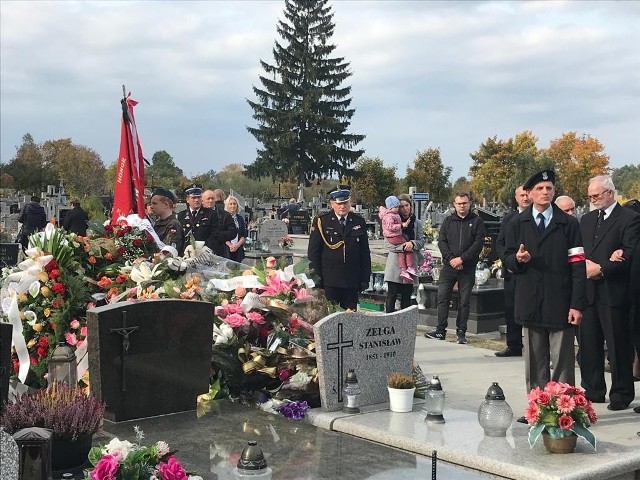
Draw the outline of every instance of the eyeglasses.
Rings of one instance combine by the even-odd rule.
[[[587,195],[588,199],[592,201],[594,200],[598,200],[600,198],[606,193],[612,191],[608,189],[606,189],[601,192],[597,194],[593,195]]]

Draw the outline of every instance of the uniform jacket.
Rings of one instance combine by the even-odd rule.
[[[63,226],[68,232],[77,234],[85,237],[87,229],[88,215],[82,208],[78,206],[73,208],[66,213],[63,220]]]
[[[640,240],[640,215],[629,209],[616,204],[610,215],[601,225],[598,240],[594,240],[594,234],[598,215],[598,211],[594,210],[584,215],[581,219],[580,225],[584,243],[585,257],[600,265],[603,273],[603,278],[595,280],[587,279],[587,300],[589,305],[593,304],[596,290],[600,301],[607,305],[615,307],[626,307],[629,303],[629,273],[633,260],[633,254]],[[625,262],[613,262],[609,261],[612,252],[620,248],[624,250]]]
[[[27,235],[35,232],[45,227],[47,222],[45,209],[37,202],[31,201],[23,207],[23,209],[19,216],[18,221],[23,224],[22,229],[23,234]]]
[[[182,226],[185,240],[185,245],[188,244],[191,233],[196,241],[205,241],[205,245],[211,249],[217,256],[224,256],[225,252],[225,242],[236,237],[237,233],[237,229],[233,220],[228,212],[204,207],[200,207],[193,219],[189,208],[177,214]]]
[[[458,256],[462,258],[463,262],[463,271],[467,272],[475,270],[484,244],[485,230],[484,224],[482,220],[476,213],[471,212],[463,219],[454,212],[451,215],[445,218],[439,230],[438,244],[445,267],[451,268],[448,261]]]
[[[401,246],[396,246],[386,243],[389,250],[385,266],[384,281],[386,282],[390,281],[392,282],[404,284],[403,280],[400,279],[400,275],[401,271],[397,260],[397,256],[393,252],[397,250],[401,250]],[[410,241],[413,243],[413,250],[412,250],[414,261],[416,268],[420,266],[424,260],[423,255],[419,252],[423,249],[425,242],[423,230],[423,222],[416,218],[413,223],[414,227],[414,239]],[[416,277],[413,284],[417,284],[418,280]]]
[[[502,278],[506,280],[511,279],[511,273],[507,269],[505,265],[506,241],[506,232],[509,227],[509,223],[520,213],[516,210],[512,210],[504,215],[501,221],[499,233],[495,243],[496,254],[502,262]]]
[[[363,283],[369,284],[371,270],[371,261],[366,224],[363,218],[353,213],[349,213],[346,218],[346,227],[343,235],[340,224],[334,212],[313,218],[309,240],[308,253],[311,268],[321,277],[321,287],[328,287],[359,289]]]
[[[584,260],[569,262],[569,249],[582,247],[582,238],[578,221],[573,217],[565,213],[554,204],[552,218],[544,233],[540,234],[532,215],[532,206],[528,207],[513,220],[506,232],[506,246],[505,261],[507,268],[516,274],[515,295],[515,322],[526,327],[545,327],[555,329],[561,329],[573,327],[568,321],[568,313],[570,308],[582,311],[586,305],[586,272]],[[515,255],[521,243],[532,257],[528,263],[518,264]]]
[[[157,220],[154,224],[154,229],[160,239],[165,245],[169,245],[175,247],[179,254],[182,255],[184,248],[184,236],[182,226],[174,212],[169,217]]]

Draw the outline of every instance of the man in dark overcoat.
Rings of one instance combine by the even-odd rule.
[[[225,256],[225,242],[234,239],[237,234],[237,229],[231,215],[227,212],[202,206],[202,187],[198,185],[194,184],[184,190],[188,207],[177,215],[182,226],[184,234],[184,245],[190,245],[191,235],[197,241],[204,241],[206,246],[210,248],[217,256]]]
[[[87,213],[81,206],[79,199],[75,199],[70,203],[74,206],[71,210],[67,211],[62,223],[63,227],[69,232],[82,236],[86,236],[89,218]]]
[[[495,352],[496,356],[501,357],[522,356],[522,325],[515,323],[514,314],[515,282],[515,276],[505,267],[506,237],[506,233],[511,222],[527,207],[531,204],[529,197],[521,184],[515,190],[514,198],[518,208],[509,212],[501,219],[500,230],[496,242],[496,252],[502,263],[502,277],[504,281],[504,297],[506,329],[506,340],[507,348],[501,351]]]
[[[604,372],[604,341],[606,341],[611,374],[608,410],[622,410],[628,408],[635,396],[632,368],[633,360],[633,346],[629,319],[630,299],[630,288],[629,269],[633,259],[633,254],[640,239],[640,215],[619,205],[615,199],[615,187],[610,177],[602,174],[591,179],[588,188],[588,197],[594,209],[583,216],[580,223],[585,249],[587,285],[587,307],[580,329],[580,365],[583,387],[588,398],[596,402],[605,402],[606,386]],[[612,253],[621,248],[625,260],[620,262],[610,260]]]
[[[368,288],[371,271],[371,259],[365,219],[351,212],[350,190],[339,188],[330,193],[331,212],[318,216],[313,219],[309,237],[308,254],[310,266],[320,278],[320,288],[324,288],[327,299],[339,304],[344,309],[356,310],[359,292]]]
[[[528,391],[536,387],[543,388],[551,380],[575,385],[574,326],[580,323],[586,302],[586,284],[584,254],[578,221],[565,213],[552,202],[555,192],[553,171],[545,170],[532,175],[523,186],[532,202],[512,223],[506,234],[506,246],[505,261],[507,269],[516,274],[515,297],[515,321],[523,326],[526,387]],[[554,366],[552,375],[550,368],[550,360]]]
[[[18,222],[22,223],[22,226],[16,240],[17,243],[21,243],[24,249],[26,249],[28,245],[28,240],[29,236],[45,228],[47,221],[46,213],[44,209],[40,204],[40,198],[36,196],[32,196],[30,202],[24,206],[18,218]]]

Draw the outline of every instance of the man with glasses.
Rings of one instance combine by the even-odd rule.
[[[435,331],[424,333],[427,338],[445,340],[448,321],[449,307],[454,285],[458,284],[459,303],[456,322],[457,343],[462,344],[467,343],[466,336],[467,324],[469,316],[471,291],[475,281],[475,270],[484,244],[485,230],[483,220],[476,214],[470,211],[471,207],[470,195],[466,192],[459,192],[453,202],[454,212],[444,219],[439,231],[438,246],[442,255],[443,265],[438,284],[437,318],[438,324]]]
[[[582,386],[591,402],[605,403],[606,387],[604,372],[604,341],[606,341],[611,372],[608,409],[613,411],[627,409],[635,396],[632,368],[633,358],[633,348],[628,313],[630,305],[629,284],[629,268],[634,251],[640,241],[640,215],[629,209],[623,208],[615,201],[615,187],[610,176],[603,175],[590,178],[587,195],[594,209],[583,216],[580,223],[586,259],[587,305],[579,332],[581,353],[580,362]],[[618,249],[622,249],[624,261],[611,261],[611,255]]]
[[[576,212],[575,201],[571,197],[564,195],[556,197],[555,203],[560,209],[569,215],[576,217]]]

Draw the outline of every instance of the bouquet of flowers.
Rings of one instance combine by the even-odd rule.
[[[122,441],[117,438],[112,439],[107,445],[94,447],[90,451],[88,458],[90,462],[94,467],[90,472],[86,480],[110,480],[114,479],[131,480],[192,480],[201,479],[201,477],[188,475],[180,463],[174,456],[167,443],[160,441],[150,446],[143,446],[139,443],[144,437],[144,433],[136,426],[134,430],[136,434],[136,443],[132,443],[126,440]]]
[[[278,243],[281,249],[285,250],[289,249],[293,246],[294,242],[292,238],[288,236],[283,236],[285,237],[281,237]]]
[[[423,228],[423,232],[425,239],[427,243],[431,243],[438,238],[438,230],[434,227],[433,226],[430,218],[428,218],[424,223]]]
[[[530,427],[528,439],[531,448],[543,432],[555,439],[569,436],[573,434],[584,438],[596,450],[596,438],[587,428],[596,422],[597,418],[590,401],[585,397],[583,389],[563,383],[551,381],[541,390],[538,386],[528,394],[528,406],[525,412],[525,417]]]

